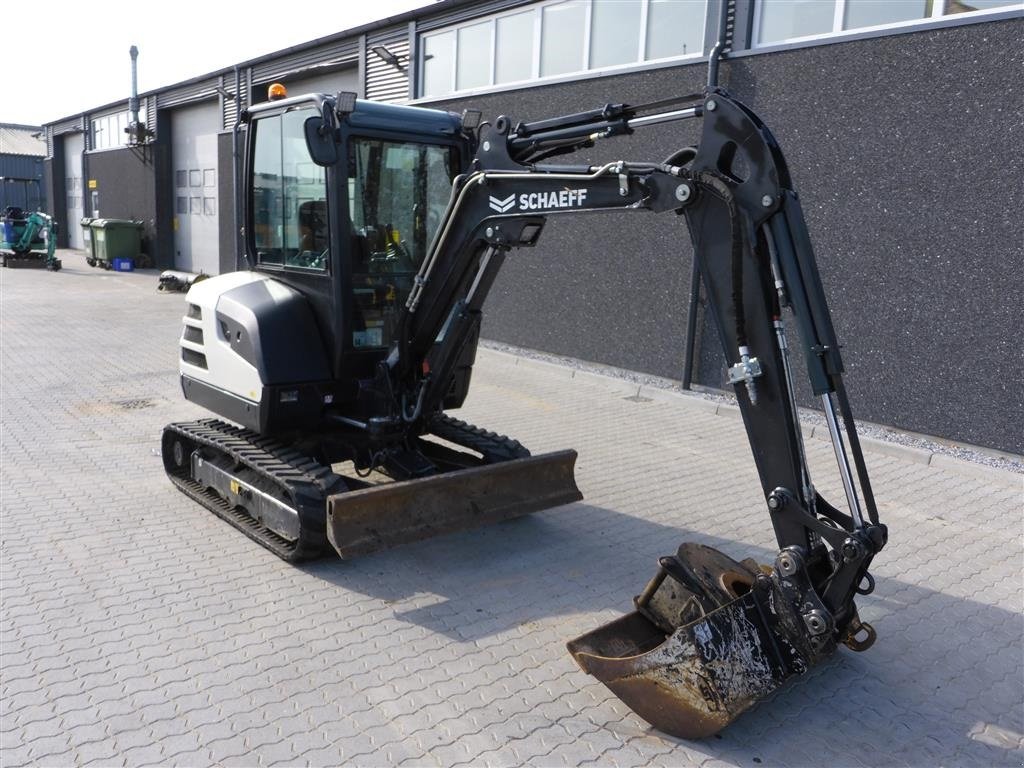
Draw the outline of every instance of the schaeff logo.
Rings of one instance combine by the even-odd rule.
[[[489,206],[494,210],[500,213],[504,213],[516,206],[520,211],[533,210],[542,210],[581,207],[587,198],[588,189],[583,188],[579,189],[566,189],[544,192],[523,193],[518,196],[518,205],[514,194],[502,199],[489,195]]]

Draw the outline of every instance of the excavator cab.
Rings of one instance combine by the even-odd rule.
[[[456,118],[448,113],[358,102],[341,122],[335,115],[324,119],[323,102],[310,95],[265,103],[250,111],[246,178],[250,181],[246,215],[247,249],[253,270],[295,288],[306,296],[325,344],[331,374],[341,385],[332,405],[340,405],[383,360],[395,339],[396,325],[428,248],[446,209],[455,176],[468,164],[469,143]],[[449,407],[457,407],[465,395],[469,377],[464,373],[458,397],[448,398]],[[319,130],[331,133],[332,150],[324,155]]]
[[[186,493],[288,561],[307,559],[332,549],[344,557],[527,514],[580,499],[573,472],[576,453],[570,449],[534,457],[517,441],[451,417],[445,411],[461,406],[469,386],[479,335],[480,309],[447,299],[431,304],[430,327],[420,328],[408,309],[429,252],[448,211],[455,179],[468,167],[473,140],[457,116],[444,112],[308,94],[276,99],[251,107],[242,118],[246,128],[245,247],[250,269],[208,279],[190,288],[181,344],[181,384],[186,397],[243,428],[213,420],[167,427],[164,440],[164,463],[173,481]]]

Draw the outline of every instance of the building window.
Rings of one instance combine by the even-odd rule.
[[[421,36],[422,66],[420,95],[429,97],[545,78],[633,65],[647,61],[702,57],[707,9],[707,0],[551,0],[534,5]]]
[[[591,52],[590,65],[597,68],[631,63],[639,60],[639,40],[640,18],[631,3],[623,3],[616,0],[593,0],[591,12],[590,47]]]
[[[1019,0],[758,0],[755,15],[755,46],[802,41],[849,31],[906,26],[945,16],[968,13],[982,15],[991,11],[1006,10],[1020,5]]]
[[[425,94],[439,94],[446,93],[452,90],[452,82],[454,78],[454,60],[455,31],[425,37],[423,43],[423,56],[425,64],[423,70],[423,90]]]
[[[647,36],[646,59],[651,60],[697,55],[702,57],[704,45],[704,23],[706,15],[705,3],[687,2],[678,2],[674,0],[650,0],[647,19]]]
[[[532,76],[535,45],[534,35],[535,15],[532,11],[497,18],[495,22],[495,81],[500,83],[528,80]]]
[[[584,59],[584,43],[586,24],[587,3],[582,0],[567,0],[563,2],[542,6],[540,77],[544,77],[578,72],[587,68]]]
[[[461,28],[457,34],[456,89],[461,90],[475,88],[489,84],[491,77],[491,57],[489,51],[491,46],[492,24],[484,23]]]
[[[130,121],[130,114],[127,110],[122,112],[95,118],[90,121],[90,148],[94,150],[115,148],[127,146],[129,141],[129,137],[126,131]],[[140,121],[146,123],[145,109],[140,109]]]

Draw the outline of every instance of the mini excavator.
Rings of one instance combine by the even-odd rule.
[[[853,599],[875,588],[868,566],[885,543],[842,377],[843,365],[800,204],[780,147],[757,115],[711,79],[704,93],[642,106],[612,103],[593,110],[529,122],[377,103],[347,93],[292,96],[272,85],[271,100],[246,109],[245,270],[197,281],[188,291],[180,347],[180,380],[185,397],[221,417],[166,426],[161,443],[166,472],[180,490],[284,559],[297,562],[334,550],[343,558],[580,500],[571,449],[534,456],[520,443],[448,415],[464,402],[470,383],[485,299],[509,250],[536,246],[550,217],[605,211],[678,213],[689,230],[713,322],[718,331],[779,547],[774,563],[738,562],[709,547],[684,542],[635,598],[635,611],[567,644],[576,661],[655,727],[679,737],[698,738],[715,733],[780,685],[831,655],[840,643],[860,652],[874,643],[875,631],[860,620]],[[810,385],[826,415],[849,512],[839,511],[814,490],[801,436],[783,310],[790,311],[800,336]],[[662,161],[569,164],[564,156],[645,126],[701,119],[700,146],[677,149]]]
[[[45,268],[51,271],[61,270],[62,262],[55,254],[58,225],[49,215],[39,211],[27,212],[16,206],[8,206],[0,217],[0,267],[28,267]]]

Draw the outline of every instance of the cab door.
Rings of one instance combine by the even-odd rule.
[[[333,170],[316,165],[310,157],[305,140],[304,127],[306,120],[318,114],[311,102],[260,116],[250,122],[247,167],[250,184],[247,199],[247,247],[250,264],[258,271],[269,274],[301,292],[310,303],[328,354],[333,350],[335,341],[336,273],[335,254],[338,247],[331,228],[333,197],[331,193]]]

